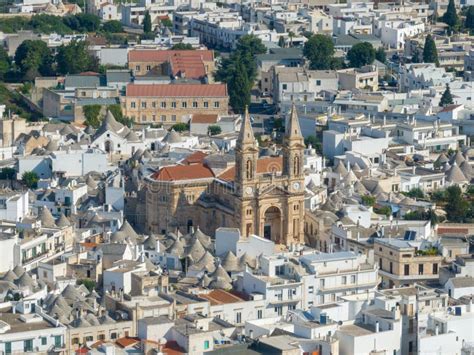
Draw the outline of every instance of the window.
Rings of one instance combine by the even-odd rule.
[[[198,107],[198,103],[197,102],[193,102],[192,105],[193,108],[197,108]]]
[[[177,103],[176,102],[172,102],[171,105],[172,108],[176,108],[177,107]]]
[[[135,102],[131,102],[131,108],[136,108],[136,103]]]
[[[321,80],[316,80],[316,84],[317,86],[321,86]]]
[[[54,336],[54,343],[55,347],[62,347],[62,337],[60,336]]]
[[[214,108],[219,108],[220,107],[220,103],[217,101],[215,102],[214,103]]]
[[[323,288],[325,287],[325,279],[321,279],[320,282],[320,287]]]
[[[175,122],[176,122],[176,115],[172,115],[171,118],[172,121]]]
[[[240,317],[242,317],[241,312],[237,312],[236,315],[236,323],[239,324],[242,322],[242,318]]]
[[[166,102],[161,102],[161,108],[166,108]]]
[[[424,265],[423,264],[419,264],[418,267],[418,273],[419,275],[423,275],[424,267]]]
[[[309,294],[313,294],[314,292],[314,286],[309,286],[308,291]]]
[[[140,67],[138,64],[136,67],[136,71],[140,71]]]
[[[404,265],[404,275],[406,276],[410,274],[409,270],[410,268],[408,264]]]
[[[110,334],[110,338],[112,339],[116,339],[117,337],[117,333],[114,332]]]
[[[433,265],[433,274],[438,274],[438,265],[439,264],[435,263]]]
[[[146,102],[141,102],[141,106],[142,108],[146,108],[147,107]]]
[[[351,278],[351,283],[354,284],[356,283],[356,275],[352,275]]]
[[[187,108],[187,102],[182,102],[182,108]]]
[[[152,108],[156,108],[156,102],[152,102]]]
[[[31,339],[27,340],[25,340],[24,343],[24,352],[29,352],[33,351],[33,340]]]
[[[263,317],[263,311],[261,310],[257,310],[257,319],[262,319]]]
[[[204,108],[208,108],[209,107],[209,103],[207,101],[203,103]]]
[[[76,337],[72,339],[72,344],[75,344],[73,345],[78,344],[79,344],[79,338]]]
[[[150,71],[151,70],[151,66],[149,65],[147,65],[146,68],[147,71]]]
[[[41,337],[41,345],[47,345],[47,338],[45,337]]]
[[[347,277],[346,276],[342,276],[342,285],[346,285],[347,283]]]
[[[274,308],[275,312],[276,314],[277,312],[277,315],[281,316],[282,314],[282,307],[280,306],[278,306]]]
[[[164,122],[166,121],[166,115],[161,115],[161,121]]]
[[[283,84],[282,87],[283,90],[287,90],[287,84]]]
[[[204,343],[204,350],[208,350],[210,345],[210,344],[209,340],[205,340]]]
[[[85,340],[86,342],[90,342],[93,341],[93,336],[91,335],[87,336],[86,335]]]
[[[5,345],[5,353],[7,354],[11,354],[12,350],[11,342],[6,342]]]

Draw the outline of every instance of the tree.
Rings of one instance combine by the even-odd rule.
[[[191,44],[187,43],[176,43],[178,44],[174,44],[171,48],[173,50],[194,50],[194,48]]]
[[[102,26],[102,30],[109,33],[119,33],[123,32],[123,27],[121,22],[116,20],[106,21]]]
[[[227,83],[231,106],[236,113],[243,113],[246,106],[250,104],[250,97],[251,91],[257,76],[256,55],[266,53],[266,48],[260,39],[253,35],[245,35],[237,41],[236,49],[229,58],[222,59],[218,68],[215,74],[215,80]]]
[[[464,25],[465,27],[466,28],[472,31],[473,29],[474,31],[474,6],[469,6],[466,12],[466,16]]]
[[[453,104],[453,98],[451,93],[450,90],[449,84],[446,84],[446,88],[442,95],[441,100],[440,98],[439,106],[442,107],[452,104]]]
[[[144,15],[143,24],[143,29],[144,33],[148,33],[152,32],[152,26],[151,17],[149,13],[149,11],[146,11]]]
[[[165,27],[172,28],[173,26],[173,25],[172,21],[168,18],[165,18],[160,20],[160,24]]]
[[[351,67],[360,67],[371,64],[374,62],[376,56],[376,52],[371,43],[365,42],[355,44],[347,53],[347,58],[349,61]]]
[[[280,36],[278,42],[278,46],[282,48],[286,47],[285,46],[285,40],[283,36]]]
[[[435,63],[437,67],[439,65],[438,55],[437,51],[436,44],[434,40],[431,35],[432,34],[428,34],[425,40],[425,42],[423,52],[423,62],[428,63]]]
[[[208,134],[212,136],[217,135],[223,132],[220,126],[218,125],[211,125],[209,126],[208,127]]]
[[[90,55],[87,49],[87,43],[84,41],[77,41],[73,40],[67,45],[60,45],[56,58],[58,72],[62,74],[75,74],[87,71],[98,71],[98,61]]]
[[[390,207],[388,206],[383,206],[379,208],[374,208],[374,213],[384,215],[388,217],[392,214],[392,211]]]
[[[28,172],[24,172],[22,176],[22,182],[29,188],[37,188],[37,184],[39,180],[39,178],[37,174],[35,172],[31,171],[26,171]]]
[[[96,287],[96,283],[94,280],[88,279],[80,279],[82,280],[78,280],[77,283],[79,285],[83,285],[87,288],[89,292],[92,292]]]
[[[16,175],[16,171],[14,168],[6,167],[4,168],[2,168],[0,172],[0,179],[3,180],[12,180],[15,176]]]
[[[172,126],[171,129],[177,132],[182,132],[188,130],[189,130],[189,125],[185,123],[181,122],[179,123],[177,123]]]
[[[122,112],[122,108],[121,108],[120,104],[113,104],[115,105],[111,105],[107,106],[107,108],[112,114],[116,120],[118,122],[129,127],[133,124],[133,121],[129,118],[124,116]]]
[[[81,14],[71,15],[64,17],[63,21],[68,27],[74,31],[83,32],[96,32],[100,27],[100,19],[97,15],[85,13],[79,13]]]
[[[334,55],[335,51],[334,46],[332,39],[328,36],[320,34],[313,35],[305,44],[303,51],[304,56],[310,61],[310,69],[315,70],[324,70],[331,69],[332,59]]]
[[[306,145],[307,146],[311,145],[318,153],[322,153],[322,144],[321,139],[313,135],[310,135],[306,137],[304,141]]]
[[[451,30],[458,24],[459,19],[458,14],[457,14],[455,5],[454,0],[449,0],[448,6],[446,11],[441,20],[449,26]]]
[[[409,197],[413,198],[417,198],[420,199],[424,198],[424,194],[422,190],[419,188],[412,188],[409,192],[405,193],[404,194]]]
[[[1,45],[0,47],[0,81],[3,81],[5,78],[5,76],[10,69],[11,62],[7,52],[6,51]]]
[[[26,40],[18,47],[15,53],[15,63],[18,67],[22,75],[25,80],[34,80],[34,78],[41,75],[46,76],[52,74],[52,64],[53,60],[51,52],[47,46],[46,43],[40,40]]]
[[[447,188],[446,191],[447,204],[446,204],[445,208],[447,215],[448,220],[452,222],[463,222],[467,215],[469,208],[469,202],[463,198],[461,189],[458,185],[454,185]]]
[[[374,196],[368,195],[364,195],[361,197],[362,203],[363,205],[371,207],[375,205],[376,200]]]
[[[386,53],[383,47],[380,47],[376,50],[375,57],[379,62],[384,63],[386,62],[387,58]]]
[[[101,105],[86,105],[82,107],[85,119],[85,121],[86,125],[91,126],[94,128],[98,128],[100,126],[101,122],[99,118],[100,113],[101,109]]]

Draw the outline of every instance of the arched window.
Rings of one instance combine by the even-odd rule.
[[[253,178],[253,162],[251,160],[247,160],[246,169],[246,178],[249,179]]]
[[[293,173],[294,175],[298,175],[300,174],[299,157],[300,156],[295,156],[293,164],[294,164],[293,169]]]

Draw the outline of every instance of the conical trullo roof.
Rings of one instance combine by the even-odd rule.
[[[40,211],[40,213],[39,218],[43,227],[52,228],[53,228],[57,227],[55,223],[55,220],[51,213],[49,209],[45,207],[42,207]]]
[[[22,275],[25,273],[25,269],[20,265],[18,265],[14,267],[12,271],[14,272],[17,277],[23,276]]]
[[[18,278],[14,283],[19,287],[34,287],[36,283],[33,279],[29,274],[25,272],[25,273]]]
[[[228,251],[223,258],[221,262],[222,267],[228,272],[236,272],[240,270],[238,258],[231,252],[233,251]]]
[[[96,189],[97,188],[97,184],[95,180],[90,176],[92,175],[88,175],[86,181],[87,186],[92,189]]]
[[[183,244],[178,238],[167,248],[167,252],[170,254],[172,254],[178,256],[178,258],[183,258],[185,255],[185,249]]]
[[[450,161],[449,160],[447,156],[443,153],[441,153],[438,157],[435,162],[435,164],[441,166],[446,163]]]
[[[121,232],[124,232],[127,237],[132,243],[136,244],[138,236],[138,235],[133,228],[129,223],[126,219],[120,229]]]
[[[2,276],[2,281],[14,282],[18,277],[17,276],[12,270],[10,270]]]
[[[232,280],[230,276],[229,276],[227,272],[222,266],[223,265],[219,265],[215,268],[217,269],[209,276],[214,279],[219,278],[223,279],[230,283]]]
[[[45,149],[50,152],[52,152],[57,151],[59,147],[57,141],[51,139],[47,145],[46,145]]]
[[[173,130],[169,131],[163,139],[162,142],[165,143],[171,144],[174,143],[178,143],[182,142],[182,138],[179,133],[178,133],[172,129]]]
[[[474,171],[468,161],[464,161],[460,166],[460,168],[466,178],[470,181],[474,176]]]
[[[454,154],[451,158],[451,164],[452,164],[456,163],[459,167],[465,160],[465,159],[460,150],[458,150],[455,155]]]
[[[199,240],[200,239],[194,239],[190,245],[186,248],[186,253],[192,260],[196,262],[200,260],[204,255],[206,252],[206,250]]]
[[[337,165],[334,169],[333,171],[336,173],[340,174],[341,176],[345,176],[348,172],[346,168],[342,162],[343,161],[339,161]]]
[[[213,246],[212,243],[211,237],[207,235],[202,232],[198,226],[194,232],[192,236],[193,238],[198,239],[201,243],[206,249],[211,250]]]
[[[457,164],[454,164],[448,171],[446,176],[446,180],[453,183],[458,184],[468,182],[468,179],[466,178],[461,170]]]
[[[59,218],[56,223],[57,226],[61,228],[69,227],[71,224],[71,223],[67,217],[62,213],[61,214]]]

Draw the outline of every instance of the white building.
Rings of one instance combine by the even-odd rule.
[[[29,208],[28,191],[21,192],[6,190],[2,190],[0,193],[0,220],[13,221],[21,221],[29,212]]]

